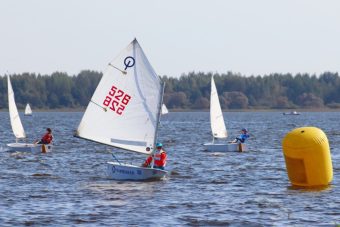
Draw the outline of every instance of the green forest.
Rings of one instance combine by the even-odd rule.
[[[166,83],[164,98],[164,102],[169,109],[195,109],[200,110],[209,108],[210,88],[211,76],[214,76],[215,81],[220,98],[222,109],[278,109],[311,108],[315,109],[322,108],[340,108],[340,78],[338,73],[326,72],[320,75],[298,74],[294,75],[290,74],[275,74],[245,77],[240,74],[229,72],[225,74],[211,73],[192,72],[184,75],[177,78],[162,76],[162,80]],[[15,74],[11,75],[11,79],[18,107],[23,109],[27,102],[31,104],[32,108],[39,109],[82,108],[86,107],[103,73],[87,70],[81,72],[77,75],[71,75],[61,72],[56,72],[50,75],[43,75],[31,73]],[[7,109],[7,79],[3,74],[0,78],[0,109]]]

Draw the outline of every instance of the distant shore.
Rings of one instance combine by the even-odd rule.
[[[301,112],[340,112],[340,108],[306,108],[288,109],[284,109],[256,108],[251,108],[247,109],[224,109],[221,111],[226,112],[283,112],[281,113],[288,112],[294,112],[292,111]],[[211,110],[209,109],[169,109],[169,112],[208,112]]]
[[[83,112],[87,109],[85,107],[83,108],[63,108],[47,109],[48,108],[44,109],[35,109],[33,108],[32,110],[34,115],[34,112]],[[0,112],[8,112],[8,109],[1,109]],[[24,109],[19,108],[21,109],[17,110],[20,112],[24,112]]]
[[[283,112],[281,113],[288,112],[296,111],[299,112],[340,112],[340,108],[308,108],[288,109],[278,109],[254,108],[250,108],[248,109],[224,109],[221,111],[226,112]],[[77,108],[65,108],[45,109],[33,109],[33,112],[83,112],[87,109],[85,107],[79,108],[81,107]],[[169,109],[169,112],[208,112],[211,110],[207,109]],[[1,109],[0,112],[8,112],[8,109]],[[19,112],[24,112],[24,110],[19,108]]]

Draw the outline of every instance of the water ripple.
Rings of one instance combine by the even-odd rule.
[[[145,157],[138,154],[124,152],[101,145],[71,137],[83,113],[36,113],[32,118],[22,117],[27,134],[32,141],[40,136],[47,126],[53,128],[56,139],[56,145],[53,152],[45,154],[32,154],[8,151],[5,144],[14,141],[9,124],[8,113],[0,113],[2,121],[0,139],[2,143],[0,147],[0,226],[140,226],[240,226],[316,226],[323,225],[330,226],[340,223],[339,160],[340,131],[335,123],[339,118],[339,113],[306,113],[294,118],[273,112],[264,113],[224,113],[230,137],[237,136],[241,127],[247,127],[253,135],[249,142],[250,151],[241,153],[212,153],[204,150],[203,143],[211,141],[210,123],[208,113],[171,113],[162,117],[159,139],[164,143],[169,156],[168,165],[170,172],[168,178],[162,181],[142,182],[119,182],[110,180],[106,175],[106,162],[110,160],[112,151],[120,160],[130,163],[141,164]],[[304,189],[291,186],[288,180],[281,148],[281,141],[284,135],[293,128],[310,125],[322,128],[328,136],[330,143],[334,169],[334,179],[330,187],[316,189]]]

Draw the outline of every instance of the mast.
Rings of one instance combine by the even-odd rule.
[[[165,81],[164,83],[163,81],[162,86],[160,97],[159,107],[158,110],[159,108],[159,113],[157,115],[157,121],[156,119],[157,123],[155,133],[153,145],[153,148],[155,148],[156,140],[157,142],[158,129],[160,121],[160,118],[162,113],[161,111],[163,103],[163,99],[165,86]]]

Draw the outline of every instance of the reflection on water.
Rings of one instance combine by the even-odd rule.
[[[106,175],[106,162],[111,160],[111,151],[122,161],[141,165],[146,156],[133,153],[127,153],[101,145],[72,137],[73,132],[83,113],[37,113],[31,118],[23,117],[22,120],[30,140],[34,140],[42,135],[47,125],[53,129],[56,140],[53,152],[45,154],[12,153],[6,151],[6,143],[13,142],[14,138],[10,129],[8,113],[1,113],[0,157],[0,226],[43,225],[70,226],[79,224],[93,226],[131,225],[142,226],[178,226],[189,225],[193,226],[258,225],[296,225],[300,226],[329,225],[340,223],[339,160],[340,131],[336,122],[340,119],[339,113],[304,113],[299,116],[284,116],[280,113],[267,112],[263,113],[224,113],[231,140],[238,135],[240,128],[247,127],[252,135],[248,144],[250,151],[241,153],[211,153],[204,150],[203,143],[211,141],[210,123],[208,113],[173,113],[163,116],[159,134],[169,156],[168,165],[170,172],[168,179],[162,181],[144,182],[119,182],[108,179]],[[288,180],[281,148],[281,140],[286,133],[297,126],[317,126],[325,131],[330,142],[334,169],[334,179],[330,187],[319,189],[302,189],[291,186]]]

